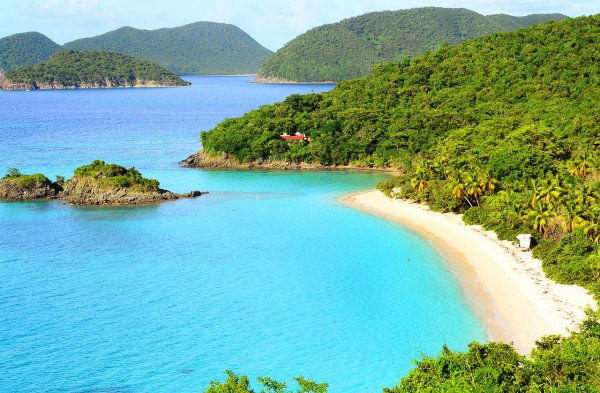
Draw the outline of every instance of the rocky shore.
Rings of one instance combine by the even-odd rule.
[[[93,83],[84,83],[76,85],[65,85],[57,82],[43,83],[36,82],[30,83],[15,83],[6,78],[7,77],[0,76],[0,90],[9,91],[47,90],[62,90],[85,89],[108,88],[138,88],[161,87],[169,87],[154,81],[138,81],[134,84],[121,84],[113,82],[107,79]]]
[[[0,200],[17,201],[22,201],[36,199],[57,199],[63,188],[55,182],[51,182],[45,178],[41,180],[33,179],[27,182],[22,182],[17,179],[4,179],[0,180]]]
[[[267,84],[308,84],[312,85],[331,84],[337,83],[332,81],[318,82],[301,82],[289,80],[284,78],[274,77],[265,77],[258,75],[255,79],[251,81],[252,83]]]
[[[308,171],[331,170],[354,170],[373,171],[396,172],[393,168],[361,166],[355,165],[333,166],[326,166],[321,164],[301,162],[297,163],[289,161],[263,159],[245,163],[240,161],[224,152],[219,156],[210,155],[203,151],[200,151],[191,155],[179,163],[184,167],[189,168],[211,169],[220,170],[273,170],[277,171],[286,170],[304,170]]]

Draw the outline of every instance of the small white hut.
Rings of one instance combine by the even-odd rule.
[[[517,236],[517,240],[518,238],[520,248],[525,249],[530,249],[531,247],[532,234],[520,234]]]

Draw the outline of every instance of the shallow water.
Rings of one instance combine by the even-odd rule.
[[[145,175],[158,178],[163,187],[180,192],[198,188],[211,193],[200,198],[134,208],[89,208],[68,206],[57,202],[0,203],[0,387],[8,392],[200,392],[227,368],[252,376],[267,375],[284,380],[300,375],[329,382],[332,393],[376,391],[396,383],[412,366],[411,359],[438,352],[444,342],[459,350],[472,340],[484,338],[483,328],[467,305],[454,278],[429,243],[400,226],[341,205],[336,199],[345,193],[371,188],[386,175],[376,173],[316,172],[225,172],[184,169],[176,163],[198,149],[198,133],[214,126],[218,121],[284,98],[287,94],[324,90],[328,86],[281,86],[249,84],[249,77],[191,77],[191,88],[60,91],[54,92],[0,92],[0,172],[15,166],[24,172],[41,171],[50,177],[58,173],[69,177],[75,167],[98,158],[136,167]]]

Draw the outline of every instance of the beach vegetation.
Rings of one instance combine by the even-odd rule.
[[[328,393],[328,383],[318,383],[300,376],[293,379],[297,386],[296,390],[287,390],[288,384],[283,382],[279,382],[269,377],[258,377],[257,380],[262,386],[261,393]],[[247,376],[240,376],[229,370],[225,371],[226,377],[225,381],[221,382],[215,381],[211,382],[209,387],[204,393],[254,393],[259,391],[252,390],[250,380]]]
[[[455,352],[445,346],[440,354],[436,357],[423,356],[421,360],[416,361],[416,367],[394,387],[384,389],[384,393],[438,392],[595,392],[600,388],[600,313],[588,310],[586,319],[576,332],[567,337],[556,335],[546,336],[537,341],[535,347],[529,356],[522,356],[509,344],[493,342],[485,344],[470,343],[467,352]]]
[[[600,134],[600,72],[596,59],[600,54],[600,15],[529,27],[515,32],[494,34],[453,47],[444,47],[411,60],[377,66],[369,76],[339,83],[337,87],[327,93],[289,96],[284,102],[263,106],[239,118],[229,119],[201,135],[203,148],[207,154],[220,155],[222,151],[242,162],[276,158],[298,163],[303,161],[325,165],[346,165],[396,167],[402,174],[378,185],[388,195],[427,203],[436,209],[464,213],[467,221],[497,232],[501,238],[513,241],[518,233],[531,233],[536,243],[551,242],[559,245],[569,234],[579,230],[596,248],[600,240],[600,144],[596,143]],[[573,271],[591,272],[590,260],[584,259],[577,265],[560,264],[570,272],[560,275],[564,282],[583,285],[595,291],[596,287]],[[286,143],[279,137],[283,133],[305,133],[311,142],[295,145]],[[539,256],[546,265],[543,252]]]

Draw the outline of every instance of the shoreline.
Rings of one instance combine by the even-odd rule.
[[[250,83],[263,84],[286,85],[335,85],[338,83],[333,81],[312,82],[308,82],[294,81],[283,78],[271,77],[262,77],[257,75],[256,78],[249,82],[252,82]]]
[[[209,155],[202,150],[192,154],[185,159],[178,162],[183,168],[210,170],[217,170],[221,171],[226,170],[255,171],[355,171],[384,172],[392,174],[398,173],[398,169],[389,167],[373,167],[352,165],[352,164],[340,166],[336,165],[328,166],[317,164],[303,162],[297,163],[293,163],[289,161],[277,160],[262,160],[243,163],[228,155],[220,156]]]
[[[528,354],[540,337],[551,334],[568,334],[568,330],[576,329],[585,316],[584,309],[588,305],[596,308],[597,304],[591,295],[582,287],[559,284],[547,278],[543,272],[541,262],[533,258],[530,251],[523,251],[508,241],[500,241],[495,234],[478,226],[465,224],[459,214],[433,212],[426,206],[408,201],[389,198],[379,191],[371,190],[343,196],[339,199],[343,204],[401,224],[421,235],[440,253],[448,267],[459,282],[466,299],[486,329],[487,338],[492,341],[512,342],[519,353]]]

